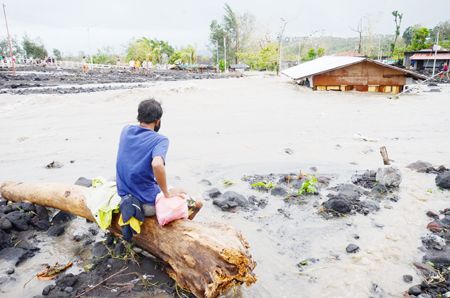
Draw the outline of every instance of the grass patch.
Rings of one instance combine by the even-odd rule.
[[[305,194],[308,195],[315,194],[318,192],[317,189],[317,183],[318,181],[316,177],[311,175],[302,183],[302,184],[297,194],[300,196]]]
[[[275,184],[271,182],[260,181],[251,184],[251,187],[258,190],[263,190],[268,191],[274,188],[275,188],[276,185]]]

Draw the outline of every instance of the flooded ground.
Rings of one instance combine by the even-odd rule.
[[[0,180],[73,182],[80,176],[92,177],[96,176],[113,177],[118,139],[122,126],[134,122],[138,102],[152,96],[163,102],[164,113],[161,130],[171,141],[167,166],[170,184],[184,188],[198,198],[209,188],[198,182],[205,178],[221,190],[234,190],[240,193],[268,199],[268,206],[257,211],[223,212],[208,201],[198,217],[199,221],[221,221],[231,224],[243,232],[250,243],[253,256],[257,263],[258,283],[241,291],[243,297],[400,297],[409,286],[402,281],[403,274],[412,274],[415,282],[420,279],[410,263],[421,259],[420,237],[426,233],[426,211],[449,207],[450,194],[436,189],[434,175],[415,173],[404,167],[410,163],[420,159],[437,165],[450,163],[450,88],[442,85],[442,92],[425,93],[389,99],[386,94],[315,92],[295,86],[285,79],[268,76],[254,76],[240,79],[173,82],[158,82],[148,88],[62,95],[0,95]],[[318,173],[332,177],[331,185],[341,182],[349,182],[353,173],[382,166],[379,146],[386,146],[394,163],[404,173],[397,203],[382,203],[380,212],[367,215],[357,215],[327,220],[318,214],[318,206],[325,198],[314,197],[302,204],[287,204],[283,199],[251,190],[248,183],[241,180],[244,175],[309,171],[315,166]],[[46,262],[65,261],[77,254],[75,246],[69,249],[66,238],[46,239],[40,253],[16,268],[16,282],[2,289],[4,294],[23,297],[31,297],[40,294],[44,286],[36,281],[28,285],[26,291],[20,287]],[[345,248],[350,243],[355,243],[361,248],[357,254],[347,254]],[[58,169],[46,169],[45,165],[52,161],[60,161],[64,166]],[[310,258],[317,260],[300,269],[296,264]],[[233,181],[233,186],[225,187],[224,180]]]

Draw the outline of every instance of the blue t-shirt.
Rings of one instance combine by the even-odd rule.
[[[157,194],[161,191],[155,179],[151,163],[154,157],[159,156],[165,160],[169,144],[168,138],[152,130],[135,125],[125,126],[121,133],[116,166],[116,179],[118,194],[122,197],[126,195],[131,194],[145,204],[154,204]]]

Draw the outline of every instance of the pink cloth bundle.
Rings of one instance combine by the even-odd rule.
[[[156,214],[158,222],[161,226],[163,226],[169,223],[178,219],[188,219],[188,207],[187,200],[188,198],[186,194],[181,194],[175,197],[167,198],[161,193],[157,195],[156,200],[155,209],[156,207]]]

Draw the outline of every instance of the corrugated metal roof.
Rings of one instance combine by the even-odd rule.
[[[282,75],[283,74],[291,78],[296,80],[305,78],[314,75],[316,75],[362,62],[363,61],[368,61],[379,65],[397,70],[408,74],[412,76],[417,78],[426,79],[427,77],[423,75],[418,74],[414,72],[390,65],[384,64],[384,63],[361,57],[335,56],[325,56],[311,61],[307,62],[301,64],[287,69],[282,71]]]
[[[434,53],[416,53],[409,58],[412,60],[433,60],[435,57]],[[436,59],[439,60],[450,60],[450,53],[437,53],[436,55]]]
[[[336,56],[324,56],[311,61],[309,61],[282,71],[283,74],[293,79],[301,79],[306,77],[346,66],[360,62],[366,59],[362,57]]]

